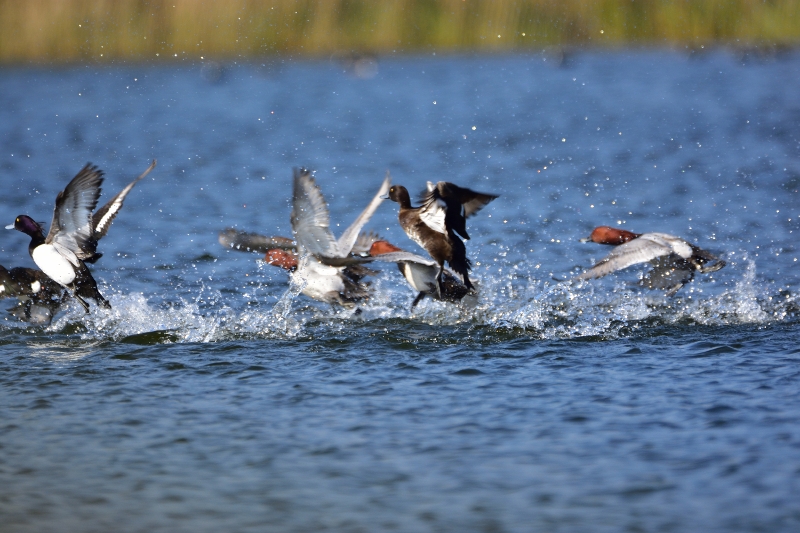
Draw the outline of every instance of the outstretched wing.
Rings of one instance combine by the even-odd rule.
[[[93,215],[92,220],[94,231],[94,239],[98,241],[105,236],[111,224],[123,205],[125,199],[127,195],[137,183],[149,174],[158,162],[154,159],[150,165],[143,173],[130,183]]]
[[[324,198],[310,171],[303,168],[295,168],[293,179],[293,207],[291,215],[291,222],[294,235],[299,248],[318,256],[338,257],[338,245],[329,228],[329,211]]]
[[[434,267],[438,268],[438,264],[431,259],[422,257],[422,256],[406,251],[399,251],[395,252],[389,252],[372,256],[374,261],[399,263],[404,262],[408,262],[415,263],[426,266]]]
[[[468,218],[478,212],[486,205],[498,197],[499,195],[478,192],[467,188],[460,187],[452,183],[440,181],[433,188],[439,196],[449,203],[462,205],[464,218]]]
[[[223,247],[245,252],[256,252],[264,254],[273,249],[290,250],[295,252],[296,246],[294,240],[289,238],[277,236],[269,237],[258,234],[239,231],[234,228],[229,228],[220,232],[218,236],[218,241]]]
[[[610,253],[591,268],[573,278],[577,280],[598,278],[639,263],[649,262],[661,257],[671,255],[673,251],[671,246],[656,234],[645,234],[640,237],[615,247]]]
[[[692,263],[676,254],[672,254],[658,257],[652,261],[653,267],[642,279],[640,283],[641,285],[650,289],[656,289],[665,290],[672,294],[693,279],[696,269]]]
[[[421,199],[422,203],[421,217],[428,226],[437,231],[440,226],[457,233],[465,239],[469,239],[466,229],[465,219],[473,215],[498,196],[474,191],[448,182],[441,181],[435,184],[428,182],[427,190],[423,192]]]
[[[341,257],[348,255],[352,250],[357,241],[362,228],[366,224],[382,202],[389,191],[391,180],[388,170],[379,190],[367,206],[351,225],[347,228],[337,241],[338,252]]]
[[[100,195],[103,178],[103,172],[97,167],[89,163],[73,178],[64,190],[59,193],[56,199],[53,220],[45,242],[52,245],[72,262],[76,264],[75,258],[82,259],[95,255],[96,243],[92,221],[92,213],[96,206]]]
[[[369,254],[372,245],[375,241],[384,240],[376,233],[371,231],[366,233],[363,232],[359,233],[358,237],[351,250],[352,254],[364,256]]]

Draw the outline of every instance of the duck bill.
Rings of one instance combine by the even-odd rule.
[[[10,224],[6,226],[5,225],[5,229],[10,230],[16,229],[14,224]]]
[[[578,240],[583,243],[589,242],[593,241],[592,240],[591,236],[587,237],[585,237]]]

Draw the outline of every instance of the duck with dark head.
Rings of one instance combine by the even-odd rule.
[[[100,294],[95,281],[85,263],[94,263],[103,255],[97,252],[97,242],[105,236],[112,222],[122,207],[125,199],[136,183],[145,177],[156,165],[155,159],[147,169],[94,214],[100,196],[103,179],[103,171],[89,163],[72,179],[65,189],[57,195],[53,217],[49,232],[45,237],[42,226],[27,215],[19,215],[7,229],[15,229],[30,236],[29,253],[44,274],[59,285],[68,289],[88,313],[89,307],[84,298],[93,299],[105,308],[110,308],[108,301]]]
[[[439,267],[436,279],[437,297],[442,298],[442,286],[446,261],[455,273],[460,275],[467,289],[474,289],[469,277],[471,263],[466,254],[466,247],[461,238],[470,239],[466,229],[466,219],[473,215],[499,195],[481,193],[446,182],[441,181],[435,184],[428,182],[427,190],[422,194],[420,207],[413,207],[407,189],[399,184],[390,188],[388,197],[400,205],[398,217],[401,227],[410,238],[427,251]]]

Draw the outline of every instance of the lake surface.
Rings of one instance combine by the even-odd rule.
[[[227,65],[195,64],[0,69],[0,175],[5,226],[23,212],[49,224],[55,196],[88,160],[107,171],[102,203],[158,158],[158,166],[132,193],[99,250],[106,255],[91,269],[113,310],[67,306],[48,327],[34,327],[3,314],[0,336],[0,532],[429,531],[433,532],[800,531],[800,336],[798,271],[800,220],[800,52],[763,56],[714,50],[706,52],[633,51],[474,57],[388,57],[359,74],[337,62],[289,60]],[[478,300],[458,306],[426,300],[410,313],[414,293],[391,264],[371,279],[376,292],[359,314],[311,301],[289,286],[287,274],[249,254],[222,248],[216,234],[225,227],[291,237],[289,218],[292,167],[311,167],[330,205],[334,234],[350,224],[377,189],[386,171],[413,192],[441,179],[501,196],[469,221],[468,251],[480,289]],[[637,287],[643,267],[585,283],[560,282],[601,260],[608,248],[578,241],[602,224],[679,235],[727,260],[725,269],[698,277],[673,297]],[[368,226],[401,247],[417,249],[396,224],[397,205],[386,201]],[[31,266],[26,235],[0,232],[3,266]]]

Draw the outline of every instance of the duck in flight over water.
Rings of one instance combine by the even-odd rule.
[[[389,178],[387,174],[378,192],[363,211],[337,240],[331,232],[328,206],[311,172],[303,168],[294,169],[291,220],[294,239],[283,237],[270,237],[229,228],[219,233],[219,243],[226,248],[263,253],[268,264],[280,267],[289,272],[292,278],[302,286],[301,293],[315,300],[352,308],[355,303],[370,297],[369,284],[362,282],[363,277],[377,273],[363,265],[370,246],[377,236],[371,233],[364,234],[361,230],[375,212],[389,189]]]
[[[594,229],[589,237],[580,240],[584,242],[592,242],[615,246],[611,252],[589,269],[571,279],[574,280],[595,279],[636,264],[650,262],[654,267],[639,283],[648,288],[665,290],[668,296],[676,293],[682,286],[691,281],[696,273],[710,273],[721,269],[726,265],[725,261],[702,249],[678,237],[663,233],[648,233],[638,234],[622,229],[601,226]]]
[[[263,260],[270,265],[279,267],[290,273],[297,271],[300,259],[297,252],[297,245],[293,239],[279,236],[270,237],[255,233],[240,231],[233,228],[229,228],[220,232],[218,238],[221,245],[226,248],[244,252],[255,252],[264,254]],[[344,301],[357,295],[369,296],[368,287],[360,283],[363,278],[376,272],[360,264],[363,259],[347,265],[340,269],[329,267],[332,273],[339,271],[343,277],[345,290],[339,295]],[[371,243],[379,237],[371,233],[361,233],[350,253],[362,256],[368,253]],[[321,265],[320,269],[328,270],[327,265]],[[334,297],[332,303],[339,303],[338,299]],[[311,292],[309,296],[313,298],[315,293]],[[327,295],[323,301],[330,301]],[[339,285],[334,278],[333,283]]]
[[[401,185],[392,186],[389,190],[389,198],[400,205],[398,217],[401,227],[411,239],[427,251],[439,267],[435,280],[437,296],[441,299],[443,294],[442,287],[445,269],[444,265],[446,261],[454,271],[461,276],[466,289],[474,288],[469,279],[470,261],[466,256],[466,247],[460,237],[470,239],[466,229],[466,219],[473,215],[498,196],[491,194],[477,192],[448,182],[441,181],[435,184],[428,182],[427,190],[422,194],[420,207],[413,207],[407,189]]]
[[[30,236],[29,252],[35,263],[51,280],[68,289],[88,313],[90,309],[84,298],[92,298],[104,307],[110,308],[110,304],[99,292],[96,282],[85,264],[97,261],[103,255],[96,251],[97,241],[106,235],[109,227],[121,208],[126,197],[132,188],[156,166],[155,159],[147,169],[95,213],[91,214],[96,206],[100,195],[104,172],[88,163],[57,196],[52,223],[46,238],[41,226],[27,215],[19,215],[7,229],[16,229]]]
[[[362,235],[361,230],[377,209],[389,189],[390,179],[386,176],[378,192],[352,224],[336,240],[330,230],[330,218],[327,204],[310,171],[301,168],[294,170],[293,183],[293,203],[291,222],[297,248],[297,264],[291,276],[303,284],[302,293],[316,300],[351,307],[358,301],[369,298],[369,285],[360,281],[364,276],[376,273],[351,258],[351,253],[359,251],[367,253],[369,249],[369,235]],[[271,262],[286,267],[278,262],[277,254],[273,254]]]

